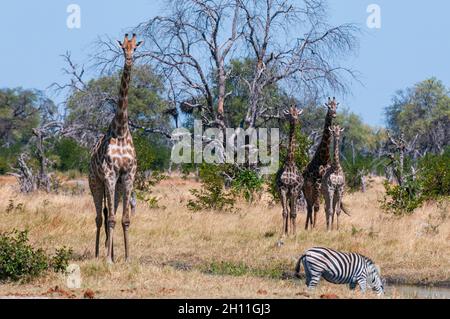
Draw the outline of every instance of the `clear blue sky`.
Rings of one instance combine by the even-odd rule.
[[[331,23],[357,23],[363,31],[360,50],[357,56],[348,61],[348,65],[360,72],[363,85],[356,83],[352,86],[352,94],[344,99],[341,103],[362,116],[365,121],[374,125],[384,125],[383,108],[390,103],[391,98],[395,91],[412,85],[431,76],[436,76],[450,87],[450,18],[450,1],[444,0],[329,0]],[[61,69],[64,65],[60,55],[70,50],[75,60],[86,62],[89,52],[89,45],[100,35],[108,34],[113,37],[121,37],[123,31],[159,13],[162,1],[146,0],[121,1],[115,0],[42,0],[38,1],[22,0],[0,2],[0,88],[13,87],[35,88],[45,90],[53,81],[62,82],[64,78]],[[82,29],[70,29],[66,28],[67,6],[73,2],[81,6]],[[367,6],[372,3],[378,4],[381,8],[382,24],[381,29],[370,29],[366,27]]]

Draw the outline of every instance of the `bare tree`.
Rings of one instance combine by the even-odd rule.
[[[278,118],[280,106],[269,106],[264,100],[264,90],[271,85],[282,84],[286,87],[294,87],[298,95],[315,94],[319,91],[329,88],[335,91],[345,91],[345,75],[354,76],[353,72],[337,64],[336,60],[354,50],[356,46],[355,32],[357,28],[350,24],[330,28],[325,22],[325,5],[323,0],[302,0],[302,6],[297,6],[290,0],[190,0],[186,1],[172,0],[167,2],[170,7],[168,15],[156,17],[140,25],[137,30],[146,38],[147,50],[141,54],[157,67],[163,70],[172,86],[178,87],[181,92],[178,103],[184,109],[199,109],[204,126],[225,126],[224,114],[227,98],[233,92],[226,92],[226,83],[232,70],[227,69],[227,62],[233,59],[253,61],[253,70],[250,76],[241,78],[249,92],[249,99],[244,121],[247,127],[256,127],[258,119]]]
[[[32,170],[27,163],[28,159],[28,154],[23,153],[18,156],[17,162],[17,167],[12,168],[13,173],[9,174],[17,178],[19,185],[21,193],[31,193],[37,190],[37,184],[36,177]]]
[[[113,118],[117,104],[117,95],[113,93],[115,90],[106,90],[102,87],[89,85],[84,79],[85,71],[85,67],[74,63],[69,52],[62,56],[66,63],[66,67],[62,70],[68,77],[68,82],[64,84],[55,83],[51,86],[57,93],[66,95],[67,99],[63,102],[66,107],[66,111],[70,108],[71,112],[64,115],[63,124],[60,132],[60,136],[73,138],[86,147],[91,147],[108,126]],[[166,126],[157,126],[137,120],[136,116],[130,115],[129,120],[129,125],[132,130],[139,130],[147,134],[157,134],[169,139],[171,138],[170,131]],[[108,57],[105,51],[98,51],[96,59],[98,67],[100,65],[106,68],[106,64],[113,70],[117,58],[116,53],[110,43],[111,39],[106,40],[100,40],[96,44],[102,48],[106,47],[109,53],[114,53]],[[168,115],[173,117],[174,121],[178,122],[178,115],[177,110],[171,107],[157,116],[162,117]],[[149,109],[154,108],[150,104]],[[151,122],[159,122],[156,119]]]
[[[294,96],[311,96],[324,95],[327,88],[343,92],[346,88],[343,72],[353,77],[354,73],[349,69],[339,66],[334,60],[354,50],[356,46],[355,33],[357,29],[354,25],[348,24],[335,27],[328,26],[325,21],[325,3],[321,0],[307,0],[301,1],[301,6],[295,5],[292,1],[284,0],[241,0],[240,4],[245,16],[244,36],[249,55],[255,62],[254,71],[251,78],[242,80],[247,84],[250,98],[245,121],[248,127],[255,127],[258,118],[269,115],[277,116],[279,110],[272,110],[269,105],[265,105],[262,93],[266,87],[276,84],[286,87],[290,86],[297,91]]]
[[[181,92],[178,103],[190,109],[198,108],[205,126],[225,127],[224,118],[225,101],[231,92],[226,92],[226,82],[229,76],[226,66],[233,55],[233,50],[241,35],[241,28],[239,16],[240,9],[238,1],[228,0],[191,0],[185,1],[173,0],[168,2],[170,13],[166,16],[159,16],[139,25],[138,30],[146,39],[147,51],[141,54],[145,57],[167,76],[167,80]]]
[[[400,134],[399,138],[394,138],[389,131],[387,131],[388,139],[392,146],[394,146],[394,152],[387,153],[391,161],[390,165],[396,166],[393,170],[396,177],[399,185],[402,186],[404,185],[405,177],[405,156],[409,154],[415,154],[415,146],[417,139],[419,135],[417,135],[413,140],[408,143],[405,140],[404,134]],[[412,177],[415,178],[416,170],[414,166],[411,169],[412,173]],[[395,153],[398,153],[399,157],[397,165],[396,165]]]

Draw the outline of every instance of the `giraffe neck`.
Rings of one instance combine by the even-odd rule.
[[[330,161],[330,151],[331,137],[331,133],[329,129],[332,125],[333,117],[330,111],[328,111],[325,121],[325,125],[324,128],[321,142],[318,148],[318,152],[316,153],[318,162],[319,162],[319,165],[327,165]]]
[[[287,163],[291,165],[294,163],[295,163],[295,154],[296,140],[295,136],[296,130],[296,121],[292,121],[290,125],[289,140],[289,148],[288,152]]]
[[[113,121],[113,131],[117,137],[124,136],[128,131],[128,94],[131,77],[132,61],[127,59],[126,59],[122,74],[119,95],[119,99],[115,117]]]
[[[334,160],[332,165],[335,170],[341,170],[340,159],[340,144],[339,139],[338,137],[334,137]]]

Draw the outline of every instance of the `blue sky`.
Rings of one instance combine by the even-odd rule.
[[[363,31],[359,53],[347,61],[347,65],[360,72],[363,85],[355,82],[352,86],[352,94],[341,99],[343,105],[363,117],[365,121],[373,125],[384,125],[383,108],[388,105],[396,90],[405,88],[434,75],[450,87],[450,18],[450,0],[369,0],[329,0],[329,9],[330,21],[334,24],[351,22],[359,25]],[[13,87],[35,88],[44,90],[53,82],[62,82],[64,78],[61,69],[64,65],[60,55],[71,50],[74,60],[87,63],[91,43],[100,35],[108,34],[112,37],[121,37],[123,31],[159,13],[162,7],[163,1],[147,0],[120,1],[116,0],[44,0],[39,1],[17,0],[0,2],[0,88]],[[82,29],[70,29],[66,28],[67,6],[72,3],[80,5],[82,12]],[[381,7],[382,29],[370,29],[366,26],[367,6],[373,3],[377,4]]]

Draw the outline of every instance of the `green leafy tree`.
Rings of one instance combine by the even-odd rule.
[[[55,114],[56,108],[53,102],[45,96],[43,92],[36,90],[26,90],[19,87],[14,89],[0,89],[0,175],[10,171],[10,165],[16,162],[17,157],[26,147],[33,135],[33,129]]]
[[[62,138],[54,142],[54,149],[53,153],[57,156],[57,161],[58,163],[57,168],[62,171],[76,170],[82,173],[87,173],[89,164],[90,156],[89,150],[87,148],[80,145],[74,140],[69,138]]]
[[[429,152],[436,153],[442,153],[446,147],[450,145],[450,104],[450,96],[449,91],[439,79],[431,78],[417,84],[411,88],[397,92],[392,104],[386,108],[387,127],[397,135],[404,134],[405,140],[410,141],[416,140],[415,147],[422,155]]]
[[[75,127],[77,132],[75,134],[80,142],[90,146],[94,144],[100,134],[104,133],[108,127],[114,115],[120,86],[121,70],[113,74],[89,81],[82,90],[74,89],[67,102],[68,114],[66,120],[66,125]],[[129,92],[129,114],[130,126],[132,130],[138,130],[147,135],[154,134],[159,135],[163,141],[168,139],[173,126],[169,105],[162,96],[164,92],[164,86],[160,77],[154,73],[150,67],[137,64],[133,69],[133,74]]]

